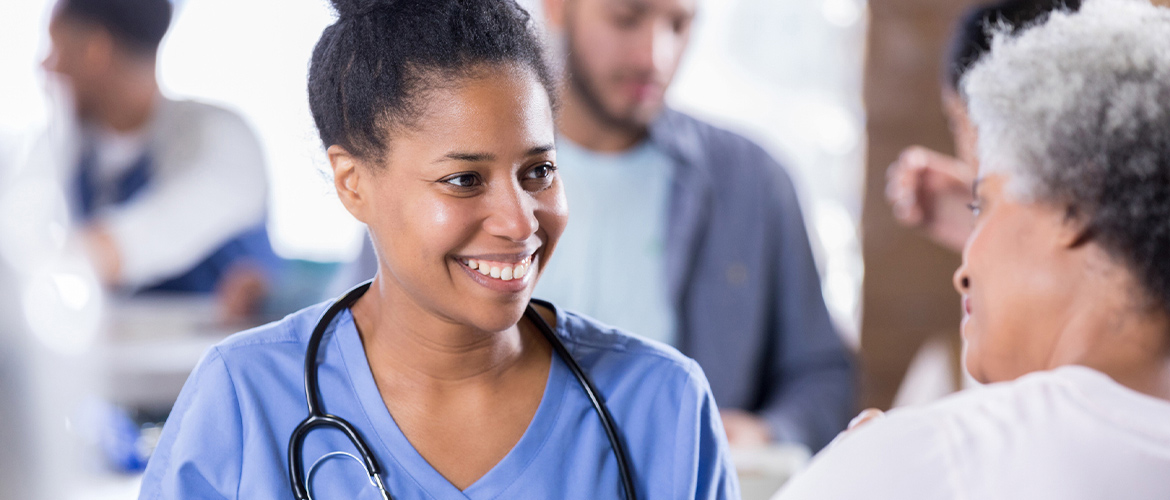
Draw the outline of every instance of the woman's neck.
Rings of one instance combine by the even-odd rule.
[[[500,332],[487,332],[440,317],[426,310],[397,287],[378,276],[368,291],[351,309],[373,373],[380,380],[384,374],[399,383],[426,390],[442,391],[447,388],[494,384],[513,368],[530,358],[535,349],[533,335],[524,333],[519,324]]]
[[[1157,307],[1134,307],[1128,293],[1116,293],[1106,297],[1098,296],[1090,299],[1093,303],[1077,309],[1067,322],[1060,341],[1053,353],[1050,367],[1073,364],[1092,368],[1109,376],[1118,383],[1136,391],[1165,400],[1170,400],[1170,318]]]

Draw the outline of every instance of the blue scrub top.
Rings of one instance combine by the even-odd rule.
[[[287,450],[290,433],[307,414],[303,382],[303,363],[309,334],[328,304],[319,304],[267,325],[232,336],[209,351],[185,384],[145,473],[140,499],[293,499],[287,476]],[[345,418],[359,430],[383,466],[385,483],[394,499],[601,499],[622,497],[617,466],[600,421],[568,367],[554,354],[543,398],[526,432],[500,463],[467,489],[460,492],[424,460],[396,425],[375,384],[352,316],[346,310],[334,320],[336,327],[322,347],[319,375],[321,398],[325,411]],[[600,391],[616,421],[630,457],[640,499],[739,499],[740,493],[718,412],[705,376],[695,362],[663,344],[634,337],[582,316],[556,309],[556,333]],[[357,461],[337,456],[323,462],[309,483],[314,500],[380,498]],[[356,451],[338,430],[320,429],[310,432],[305,442],[305,471],[318,458],[331,451]]]

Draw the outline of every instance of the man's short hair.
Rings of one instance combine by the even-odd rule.
[[[57,7],[57,15],[80,21],[97,25],[107,30],[116,41],[124,47],[133,51],[146,54],[155,54],[169,27],[172,15],[172,6],[169,0],[60,0]]]

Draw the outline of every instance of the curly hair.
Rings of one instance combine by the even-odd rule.
[[[550,102],[555,102],[555,88],[540,39],[531,25],[530,15],[513,0],[331,0],[339,17],[322,34],[313,51],[308,78],[310,108],[324,147],[338,145],[361,159],[379,159],[386,153],[388,133],[399,127],[410,127],[419,115],[427,92],[475,74],[486,66],[517,64],[533,71],[549,95]]]
[[[1065,10],[1074,11],[1080,8],[1081,0],[1004,0],[1000,2],[976,6],[966,12],[956,26],[944,63],[944,81],[952,90],[958,90],[962,76],[990,50],[993,37],[997,31],[1009,30],[1017,34],[1028,28],[1042,24],[1049,14],[1056,10]]]
[[[1009,194],[1023,201],[1047,202],[1064,208],[1084,222],[1088,232],[1101,247],[1130,270],[1152,299],[1165,311],[1170,312],[1170,9],[1156,7],[1143,0],[1086,0],[1078,13],[1054,12],[1045,24],[1017,35],[999,33],[993,41],[991,52],[972,68],[962,83],[973,120],[979,130],[980,175],[1003,171],[1010,174]]]

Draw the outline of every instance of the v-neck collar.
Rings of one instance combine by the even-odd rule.
[[[366,436],[377,456],[387,457],[398,466],[392,469],[384,464],[385,473],[390,474],[393,469],[400,469],[430,498],[465,498],[469,500],[489,500],[499,496],[519,479],[536,458],[548,440],[559,416],[568,377],[567,367],[553,352],[545,388],[538,408],[523,435],[503,459],[465,490],[460,491],[426,461],[407,439],[392,417],[376,385],[350,310],[345,310],[339,316],[335,334],[345,368],[352,382],[357,398],[372,429]],[[392,491],[391,485],[410,482],[384,478]],[[563,322],[558,321],[557,329],[563,328]]]

